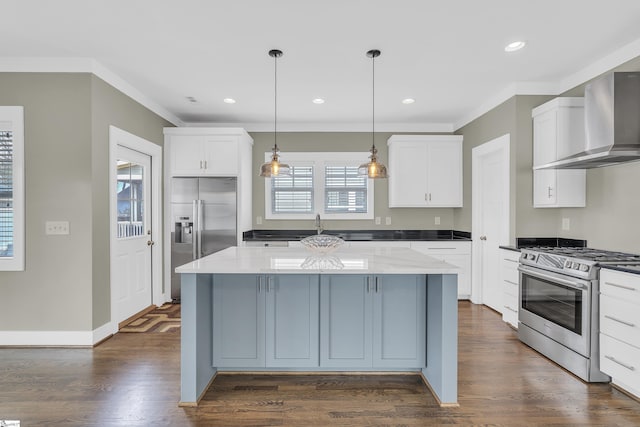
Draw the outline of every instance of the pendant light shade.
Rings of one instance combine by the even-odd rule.
[[[282,51],[275,49],[274,50],[270,50],[268,54],[274,59],[274,145],[272,151],[272,157],[270,162],[267,162],[261,165],[260,172],[260,176],[265,178],[282,175],[290,175],[290,165],[279,162],[279,152],[277,144],[277,59],[283,55]]]
[[[381,52],[378,50],[370,50],[365,54],[372,59],[372,146],[370,150],[371,155],[369,157],[370,161],[359,166],[358,171],[358,175],[366,175],[370,178],[374,179],[381,178],[387,178],[387,170],[386,166],[378,161],[377,156],[377,150],[375,146],[375,58],[380,56]]]

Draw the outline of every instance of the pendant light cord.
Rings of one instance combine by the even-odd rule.
[[[375,53],[372,57],[372,155],[375,155],[375,57]]]
[[[274,154],[277,154],[277,55],[274,55]]]

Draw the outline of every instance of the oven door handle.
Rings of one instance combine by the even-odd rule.
[[[557,274],[549,272],[545,272],[543,273],[538,270],[535,270],[527,266],[519,265],[518,270],[523,273],[534,277],[555,282],[556,283],[575,289],[582,290],[588,289],[585,281],[576,278],[568,279],[564,276]]]

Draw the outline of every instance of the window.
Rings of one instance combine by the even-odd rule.
[[[265,219],[313,219],[318,212],[326,219],[373,219],[373,181],[357,174],[358,165],[368,158],[368,153],[336,152],[314,153],[301,153],[285,152],[281,157],[281,161],[291,166],[291,175],[274,177],[265,180]],[[269,160],[272,153],[265,153],[265,160]]]
[[[0,106],[0,270],[20,271],[24,269],[24,159],[23,154],[24,150],[23,125],[23,107],[14,107]]]

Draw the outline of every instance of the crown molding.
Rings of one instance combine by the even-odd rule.
[[[0,60],[0,72],[41,73],[89,73],[93,74],[143,106],[176,126],[183,126],[185,123],[172,113],[152,100],[122,78],[97,61],[91,58],[75,57],[2,57]]]
[[[278,124],[278,132],[371,132],[371,123],[320,123],[287,122]],[[453,133],[454,127],[452,123],[376,123],[375,128],[375,132],[410,132],[433,133]],[[208,123],[185,123],[185,126],[192,127],[240,127],[249,132],[274,132],[273,123]]]

